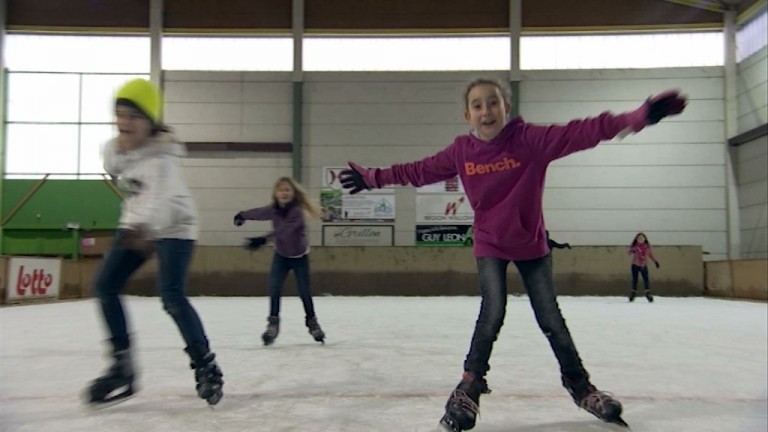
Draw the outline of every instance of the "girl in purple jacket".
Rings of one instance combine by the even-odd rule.
[[[350,169],[341,172],[342,185],[353,193],[389,185],[405,185],[420,186],[446,180],[459,175],[475,215],[474,228],[474,253],[477,263],[482,301],[469,352],[464,363],[463,378],[449,397],[441,423],[446,430],[456,432],[473,428],[478,414],[480,394],[490,392],[485,379],[493,345],[503,324],[507,299],[506,273],[508,264],[513,261],[521,276],[539,326],[548,339],[560,366],[562,382],[576,404],[604,421],[626,425],[621,418],[622,407],[619,402],[593,385],[577,351],[557,302],[550,255],[542,212],[542,201],[546,170],[551,162],[575,152],[591,148],[620,134],[636,132],[684,109],[687,99],[676,91],[668,91],[645,101],[637,110],[617,115],[607,111],[596,117],[572,121],[565,125],[542,126],[526,123],[520,116],[507,120],[510,106],[504,87],[495,81],[480,79],[469,83],[464,94],[465,119],[473,129],[469,134],[460,136],[448,147],[420,161],[393,165],[387,168],[366,168],[350,162]]]
[[[304,211],[316,218],[320,217],[321,213],[319,208],[310,202],[306,193],[297,182],[287,177],[281,177],[275,184],[273,190],[273,202],[269,205],[239,212],[234,217],[235,226],[242,226],[246,220],[272,220],[273,231],[265,236],[249,238],[248,248],[256,249],[273,240],[275,251],[270,272],[269,286],[271,302],[267,328],[262,337],[264,344],[271,345],[279,334],[280,312],[280,302],[284,283],[289,271],[293,269],[296,279],[297,289],[305,310],[306,317],[305,322],[310,334],[316,341],[324,343],[325,335],[318,322],[314,309],[309,280],[309,255],[310,249],[306,234]]]

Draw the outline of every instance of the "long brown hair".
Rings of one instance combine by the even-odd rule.
[[[290,177],[281,177],[274,184],[272,197],[275,204],[277,204],[276,193],[280,184],[287,183],[294,191],[294,201],[308,214],[312,217],[319,219],[321,216],[321,209],[309,199],[308,193],[305,190],[300,184]]]

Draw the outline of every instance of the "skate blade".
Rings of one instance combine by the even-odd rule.
[[[209,408],[213,409],[215,405],[217,405],[223,397],[223,393],[218,393],[213,395],[206,399],[206,400],[208,404]]]
[[[620,417],[618,417],[614,420],[609,422],[615,424],[624,427],[630,430],[632,430],[631,429],[627,423]]]
[[[124,402],[132,398],[135,394],[135,392],[131,391],[121,393],[102,400],[93,400],[90,396],[86,390],[83,395],[83,399],[87,406],[92,409],[97,410],[105,409],[119,404]]]
[[[462,430],[455,422],[446,415],[440,420],[438,427],[438,432],[461,432]]]

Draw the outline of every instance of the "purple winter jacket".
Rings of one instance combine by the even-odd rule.
[[[308,249],[308,241],[306,235],[304,216],[302,208],[294,202],[290,202],[285,207],[281,207],[276,203],[243,211],[241,213],[244,219],[249,220],[272,220],[273,230],[267,237],[272,239],[274,243],[276,251],[279,255],[286,257],[297,257],[305,255]]]

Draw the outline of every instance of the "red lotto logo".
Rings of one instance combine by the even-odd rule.
[[[24,296],[29,289],[31,295],[45,295],[53,282],[53,275],[44,271],[43,269],[35,269],[26,274],[24,265],[21,265],[18,270],[17,283],[16,291],[19,296]]]

